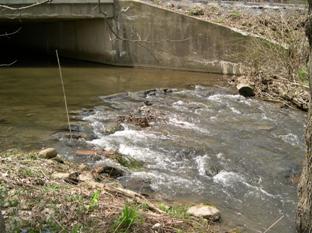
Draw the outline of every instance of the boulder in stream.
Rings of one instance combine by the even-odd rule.
[[[187,211],[187,213],[196,217],[202,217],[209,220],[214,221],[218,221],[221,219],[221,215],[219,210],[216,207],[208,205],[201,204],[190,207]]]
[[[55,148],[48,148],[44,149],[39,152],[39,156],[46,159],[50,159],[55,157],[57,156],[57,152]]]

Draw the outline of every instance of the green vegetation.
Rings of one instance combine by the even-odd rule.
[[[184,219],[186,219],[190,216],[187,213],[187,208],[188,210],[189,206],[183,205],[176,205],[170,206],[170,207],[164,204],[165,203],[160,203],[159,206],[160,209],[165,212],[171,216],[175,218]]]
[[[127,202],[120,215],[116,220],[113,225],[113,233],[124,233],[129,232],[129,231],[134,224],[138,221],[140,216],[138,211],[137,207],[129,205]]]
[[[307,85],[309,81],[308,78],[308,70],[306,65],[299,67],[298,70],[298,76],[300,80],[303,84]]]
[[[233,18],[240,18],[241,16],[241,12],[237,11],[238,10],[234,10],[230,12],[229,11],[229,16]]]
[[[99,206],[100,192],[101,191],[96,191],[92,194],[89,205],[88,204],[87,209],[91,210],[98,207]]]
[[[203,8],[199,7],[195,6],[197,7],[192,7],[192,8],[188,10],[188,14],[194,16],[201,16],[205,14],[205,12]]]
[[[124,155],[117,153],[112,157],[119,163],[119,164],[130,169],[131,170],[135,171],[142,170],[143,166],[143,162],[139,161]]]

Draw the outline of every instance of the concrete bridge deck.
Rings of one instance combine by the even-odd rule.
[[[114,13],[114,0],[49,0],[51,1],[43,0],[0,0],[0,20],[16,19],[17,18],[25,20],[37,19],[44,19],[46,20],[51,19],[55,20],[62,19],[88,19],[105,18],[109,18],[113,17]],[[35,4],[38,5],[29,8],[26,6],[31,6]],[[19,10],[20,7],[23,7],[23,10]],[[102,7],[100,12],[99,7]]]

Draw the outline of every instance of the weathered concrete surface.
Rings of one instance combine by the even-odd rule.
[[[113,17],[113,10],[114,12],[113,4],[114,0],[101,0],[100,3],[101,11],[107,13],[104,16],[99,10],[99,0],[51,0],[53,1],[44,4],[22,10],[22,11],[3,8],[4,7],[0,7],[0,20],[15,19],[27,20],[32,19],[40,20],[41,19],[77,19],[96,18],[100,18]],[[0,5],[6,5],[12,8],[16,8],[28,6],[36,3],[45,2],[45,0],[36,1],[34,0],[0,0]]]
[[[50,21],[26,23],[16,39],[15,44],[21,47],[53,53],[56,48],[61,55],[69,57],[115,65],[151,67],[230,74],[242,74],[242,65],[252,37],[232,30],[223,26],[200,20],[186,15],[180,14],[144,3],[136,1],[120,1],[115,7],[115,17],[111,19],[62,20],[58,22]]]
[[[135,1],[120,1],[120,9],[128,9],[125,13],[120,15],[118,21],[119,35],[128,40],[119,40],[117,47],[118,64],[132,64],[136,66],[152,66],[179,69],[215,72],[215,73],[234,74],[241,73],[241,67],[239,63],[243,60],[242,55],[250,38],[249,37],[225,27],[168,10]],[[141,39],[141,42],[132,42]]]

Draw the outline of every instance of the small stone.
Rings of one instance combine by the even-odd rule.
[[[167,3],[166,6],[170,8],[174,8],[176,6],[172,3]]]
[[[80,164],[78,167],[79,172],[80,171],[84,171],[88,169],[88,166],[84,164]]]
[[[91,173],[89,172],[85,172],[85,171],[81,173],[78,178],[80,181],[85,182],[93,180],[93,177]]]
[[[43,158],[49,159],[53,158],[57,156],[57,152],[55,148],[49,148],[42,150],[39,152],[39,156]]]
[[[69,173],[54,173],[53,175],[52,173],[52,178],[55,179],[64,179],[68,177],[69,175]]]
[[[161,225],[160,223],[157,223],[153,225],[152,228],[154,230],[158,229],[162,226]]]
[[[208,205],[199,204],[199,205],[194,206],[190,207],[187,211],[187,213],[196,217],[202,217],[209,220],[215,221],[219,221],[221,217],[220,211],[215,207]]]
[[[65,163],[63,159],[58,155],[57,156],[53,158],[53,160],[59,163],[64,164]]]

